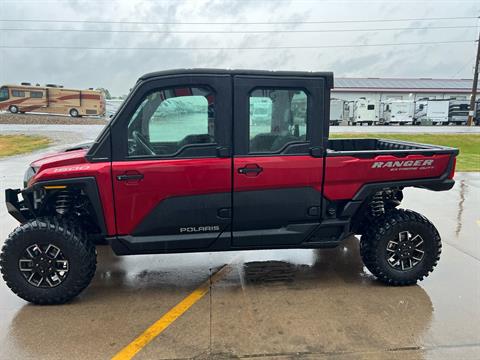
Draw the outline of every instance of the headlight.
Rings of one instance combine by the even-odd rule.
[[[36,173],[37,172],[37,168],[30,166],[25,173],[23,183],[24,188],[27,188],[29,182]]]

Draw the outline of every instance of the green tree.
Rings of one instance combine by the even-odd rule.
[[[105,97],[105,99],[109,100],[113,98],[112,97],[108,89],[104,88],[98,88],[95,90],[102,91]]]

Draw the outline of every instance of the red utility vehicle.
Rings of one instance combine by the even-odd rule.
[[[367,268],[381,281],[394,285],[412,284],[428,275],[437,263],[441,249],[440,235],[430,221],[413,211],[398,209],[404,187],[418,187],[436,191],[452,189],[455,163],[458,150],[446,147],[380,139],[329,139],[329,117],[330,91],[333,85],[333,73],[200,70],[160,71],[142,76],[125,102],[93,144],[69,149],[33,162],[26,173],[23,190],[6,189],[6,201],[9,213],[21,223],[5,241],[0,258],[1,271],[8,286],[19,296],[28,301],[41,304],[64,303],[79,294],[91,282],[96,266],[95,244],[106,239],[117,255],[237,250],[335,247],[351,234],[361,234],[361,255]],[[263,118],[254,119],[259,112]]]

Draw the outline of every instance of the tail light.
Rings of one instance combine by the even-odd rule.
[[[455,156],[454,158],[453,163],[453,165],[451,169],[448,177],[449,179],[453,179],[453,178],[455,174],[456,160],[457,160]]]

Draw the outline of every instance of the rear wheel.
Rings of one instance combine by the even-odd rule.
[[[79,113],[77,109],[73,108],[75,109],[71,109],[69,112],[70,116],[73,117],[79,117]]]
[[[0,255],[0,266],[2,275],[8,287],[17,295],[27,301],[37,304],[60,304],[68,301],[75,297],[88,286],[94,275],[96,268],[96,251],[94,246],[86,237],[83,231],[75,223],[49,218],[40,218],[28,222],[16,228],[9,236],[5,242]]]
[[[19,111],[18,107],[16,105],[12,105],[9,107],[9,111],[14,114],[18,113]]]
[[[361,238],[360,250],[363,261],[368,270],[382,282],[392,285],[411,285],[429,275],[436,265],[439,259],[441,251],[441,241],[438,231],[430,221],[418,213],[408,210],[395,209],[388,212],[383,216],[374,220]]]

